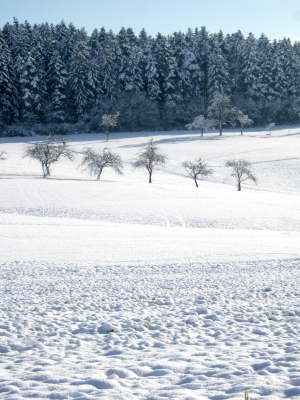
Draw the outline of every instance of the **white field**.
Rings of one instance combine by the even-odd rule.
[[[81,151],[86,146],[105,147],[104,135],[75,135],[68,138],[72,149],[77,153],[75,163],[63,159],[52,167],[52,177],[43,180],[41,166],[36,162],[21,158],[26,144],[43,138],[0,138],[0,150],[8,153],[7,160],[0,162],[0,399],[145,399],[149,400],[242,399],[247,389],[251,399],[300,399],[300,127],[277,129],[267,136],[265,131],[249,130],[241,137],[238,131],[225,131],[223,137],[210,133],[201,138],[198,131],[112,134],[108,146],[121,155],[125,165],[123,177],[105,169],[100,182],[80,172]],[[130,160],[146,145],[151,135],[169,159],[166,169],[154,171],[153,184],[149,184],[146,170],[131,171]],[[235,182],[225,165],[226,159],[245,158],[251,162],[259,184],[244,183],[242,192],[237,192]],[[214,170],[214,175],[196,186],[179,164],[202,156]]]

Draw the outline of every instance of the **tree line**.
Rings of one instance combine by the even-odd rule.
[[[69,147],[66,138],[52,137],[50,134],[45,140],[33,143],[26,146],[23,154],[23,158],[29,158],[37,161],[41,164],[44,178],[51,176],[51,166],[62,158],[66,158],[72,161],[75,160],[74,153]],[[80,166],[83,172],[87,171],[90,176],[96,176],[96,180],[100,180],[102,173],[105,168],[109,168],[119,175],[123,175],[123,162],[119,154],[114,153],[107,147],[100,149],[96,149],[92,147],[87,147],[82,151],[83,157]],[[134,159],[130,160],[130,164],[133,169],[146,169],[148,173],[149,183],[152,183],[152,176],[155,169],[166,166],[168,158],[154,142],[151,137],[147,145]],[[241,192],[241,184],[246,180],[251,180],[257,184],[257,179],[252,173],[250,169],[251,163],[244,159],[234,159],[227,161],[225,165],[233,170],[231,175],[237,180],[237,190]],[[194,181],[198,189],[198,179],[214,174],[213,171],[202,158],[197,158],[193,161],[186,161],[182,162],[181,166]],[[6,160],[6,152],[0,151],[0,160]]]
[[[21,23],[15,18],[13,23],[6,23],[0,31],[0,122],[4,132],[9,132],[8,126],[19,124],[53,124],[62,132],[64,124],[76,125],[83,131],[102,132],[101,116],[105,114],[119,114],[116,130],[125,131],[181,129],[201,114],[206,119],[216,97],[220,94],[228,97],[232,106],[257,124],[298,122],[300,107],[300,43],[284,39],[271,41],[263,34],[257,39],[251,32],[246,38],[241,31],[225,36],[222,31],[210,34],[205,28],[175,32],[167,37],[159,33],[154,37],[149,36],[144,28],[137,36],[131,28],[123,28],[116,34],[103,28],[94,30],[90,36],[84,29],[78,29],[72,24],[66,25],[64,21],[56,25],[45,23],[32,25],[27,21]]]

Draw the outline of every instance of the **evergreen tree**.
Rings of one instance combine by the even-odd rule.
[[[87,44],[83,42],[79,42],[74,52],[70,66],[69,79],[69,85],[71,93],[71,105],[72,103],[76,106],[77,117],[80,121],[83,118],[89,107],[89,106],[93,106],[93,101],[92,103],[93,95],[92,88],[90,84],[89,75],[90,67],[89,50]]]

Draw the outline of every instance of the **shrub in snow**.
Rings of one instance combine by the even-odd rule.
[[[50,176],[50,168],[52,164],[56,162],[62,157],[66,158],[70,160],[74,160],[74,156],[72,151],[68,147],[65,137],[58,139],[54,139],[50,134],[44,141],[38,142],[31,145],[28,145],[23,154],[23,158],[29,157],[30,158],[38,161],[41,163],[44,177]]]
[[[196,187],[198,187],[198,185],[197,180],[199,176],[207,176],[212,174],[213,170],[208,168],[207,163],[206,165],[205,161],[200,158],[198,158],[193,161],[186,161],[181,164],[181,165],[186,171],[194,180]]]
[[[100,180],[101,175],[104,168],[111,168],[116,174],[120,175],[124,174],[122,172],[123,164],[121,158],[118,154],[113,153],[109,148],[105,147],[104,149],[98,150],[89,147],[85,149],[83,153],[84,157],[79,167],[84,167],[83,170],[87,170],[91,176],[96,176],[96,180]]]
[[[251,165],[251,163],[243,159],[238,159],[240,160],[231,160],[226,162],[226,166],[232,168],[233,171],[231,175],[236,178],[238,191],[241,191],[241,184],[242,182],[247,180],[251,180],[255,183],[257,183],[257,179],[252,173],[249,168]]]
[[[5,160],[6,159],[6,155],[7,153],[3,151],[1,151],[0,154],[0,160]]]
[[[144,149],[144,151],[140,152],[137,158],[133,160],[131,164],[134,169],[139,168],[144,168],[148,170],[149,176],[149,183],[152,183],[152,178],[153,170],[157,167],[165,165],[167,161],[167,157],[163,154],[161,152],[158,146],[153,143],[153,138],[150,138],[148,145]]]

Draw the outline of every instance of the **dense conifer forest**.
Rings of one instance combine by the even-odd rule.
[[[288,39],[270,41],[263,33],[258,39],[251,33],[245,36],[239,31],[233,34],[209,33],[205,27],[185,32],[176,32],[166,37],[159,33],[154,37],[149,36],[144,28],[137,36],[131,28],[123,28],[116,34],[103,28],[94,30],[90,36],[84,29],[78,29],[72,24],[66,25],[64,21],[56,25],[45,23],[32,26],[29,22],[21,23],[16,18],[12,23],[6,23],[0,31],[0,136],[41,133],[51,125],[52,133],[93,132],[103,132],[100,119],[104,113],[119,113],[118,124],[115,129],[121,131],[162,130],[182,129],[198,115],[206,116],[214,96],[220,92],[230,97],[232,105],[252,119],[257,126],[275,122],[279,124],[299,122],[300,105],[300,42],[293,43]]]

